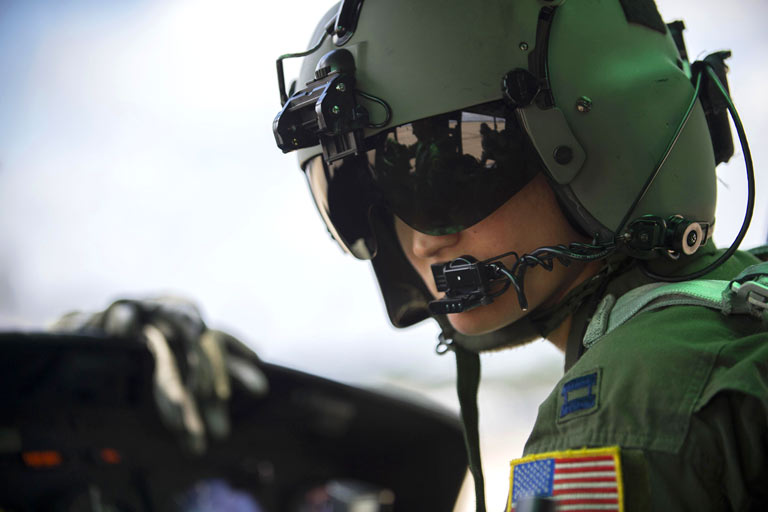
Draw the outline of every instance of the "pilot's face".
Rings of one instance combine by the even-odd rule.
[[[406,257],[435,297],[439,297],[431,271],[431,264],[448,261],[463,255],[470,255],[481,261],[513,250],[521,255],[540,247],[586,241],[583,236],[577,233],[563,215],[554,195],[543,174],[539,174],[519,192],[486,218],[459,233],[437,236],[427,235],[415,230],[396,217],[395,225],[397,234]],[[579,277],[585,272],[585,266],[574,263],[567,267],[555,262],[554,270],[548,271],[539,266],[529,268],[525,278],[525,290],[530,312],[542,305],[554,304],[580,281]],[[514,290],[509,290],[487,306],[481,306],[467,312],[447,315],[449,320],[455,329],[464,334],[475,335],[497,330],[525,316],[527,312],[521,310]],[[515,261],[513,257],[502,259],[509,268]]]

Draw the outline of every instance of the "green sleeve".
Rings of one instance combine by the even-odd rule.
[[[768,335],[759,322],[745,316],[727,318],[718,312],[701,308],[681,306],[641,315],[607,336],[592,348],[570,369],[540,408],[536,424],[526,446],[525,455],[572,449],[620,446],[626,512],[653,510],[725,511],[768,510],[768,340]],[[593,385],[581,394],[591,399],[588,406],[571,412],[566,404],[572,402],[569,384],[591,376]]]
[[[737,392],[720,393],[691,418],[689,434],[678,454],[648,450],[623,450],[623,462],[627,468],[625,482],[628,512],[644,510],[747,511],[768,511],[768,445],[766,441],[768,410],[768,402]]]

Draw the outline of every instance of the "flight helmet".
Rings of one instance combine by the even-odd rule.
[[[404,256],[393,230],[393,214],[421,232],[438,235],[463,230],[486,217],[523,187],[538,172],[544,173],[569,221],[599,246],[634,240],[622,248],[629,256],[642,259],[689,256],[712,234],[716,196],[715,165],[734,153],[726,119],[710,104],[687,59],[681,36],[682,23],[666,26],[652,0],[489,0],[481,3],[429,0],[346,0],[329,10],[317,26],[307,52],[282,57],[304,57],[296,85],[286,94],[280,59],[278,68],[283,106],[273,125],[278,146],[285,152],[295,151],[331,235],[355,257],[372,261],[392,324],[403,328],[430,316],[427,304],[432,297]],[[525,228],[535,228],[536,213],[519,222]],[[534,336],[533,330],[518,326],[520,331]]]

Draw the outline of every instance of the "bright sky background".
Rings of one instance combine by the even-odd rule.
[[[428,324],[398,332],[389,326],[370,266],[344,255],[327,236],[292,155],[283,155],[275,146],[271,126],[279,107],[274,61],[279,54],[304,50],[316,22],[331,5],[329,1],[257,2],[242,0],[74,0],[0,1],[0,327],[39,327],[71,309],[99,310],[118,297],[174,293],[198,301],[209,324],[240,336],[267,360],[355,383],[376,383],[399,376],[418,381],[451,381],[453,358],[434,356],[436,327]],[[663,0],[658,3],[665,20],[686,19],[688,51],[694,57],[724,48],[732,49],[730,88],[750,137],[758,179],[758,206],[744,248],[766,243],[768,211],[766,202],[768,119],[765,21],[768,11],[765,0]],[[555,383],[563,358],[545,342],[484,357],[485,382],[505,380],[495,403],[490,394],[481,396],[481,411],[514,405],[531,422],[537,405],[511,397],[507,390],[539,376],[545,390]],[[740,227],[746,193],[741,150],[719,173],[721,181],[716,242],[726,247]],[[504,457],[516,455],[524,438],[525,424]],[[511,435],[508,422],[494,427]],[[289,78],[298,68],[287,66]]]
[[[280,54],[304,49],[314,25],[330,4],[314,1],[280,3],[198,0],[150,0],[0,2],[0,240],[0,326],[40,326],[69,309],[101,309],[116,297],[171,293],[192,297],[200,304],[210,324],[239,334],[266,358],[351,381],[375,379],[376,372],[413,371],[422,375],[447,376],[453,362],[432,355],[436,330],[431,324],[399,332],[389,327],[370,267],[343,254],[326,235],[292,155],[283,155],[275,146],[270,126],[279,106],[273,60]],[[727,10],[716,0],[660,2],[665,19],[686,18],[689,52],[694,56],[726,47],[734,49],[730,86],[752,141],[759,190],[764,190],[768,108],[764,100],[766,39],[761,21],[768,12],[762,0],[744,0]],[[720,171],[722,185],[716,240],[726,246],[739,228],[744,194],[741,154]],[[766,201],[760,201],[745,247],[757,245],[766,239]],[[546,346],[516,351],[514,358],[531,364],[542,357],[555,361],[559,357]]]
[[[422,374],[447,375],[453,363],[433,356],[435,326],[428,325],[397,332],[388,325],[370,266],[346,256],[327,237],[292,155],[283,155],[274,145],[271,124],[279,106],[273,60],[280,54],[305,49],[311,29],[330,4],[314,1],[292,2],[290,15],[283,4],[231,0],[119,1],[0,2],[0,244],[0,326],[40,326],[69,309],[101,309],[116,297],[171,293],[192,297],[200,304],[210,324],[238,333],[266,358],[348,380],[368,380],[379,371],[412,370]],[[720,2],[663,1],[660,8],[668,21],[685,15],[689,51],[693,56],[725,47],[733,48],[731,88],[752,141],[759,190],[763,190],[767,109],[764,99],[766,39],[761,21],[768,10],[761,0],[744,0],[723,13]],[[744,193],[742,164],[738,155],[729,166],[720,169],[721,191],[716,240],[725,246],[739,229]],[[766,201],[760,201],[745,247],[756,245],[766,240]],[[515,353],[517,360],[559,357],[544,346]]]

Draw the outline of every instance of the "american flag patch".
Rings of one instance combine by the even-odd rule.
[[[618,446],[605,448],[573,450],[532,455],[511,462],[510,489],[507,510],[511,512],[515,511],[515,504],[522,499],[537,497],[554,499],[557,504],[557,511],[584,512],[623,511],[623,494],[619,450]]]

